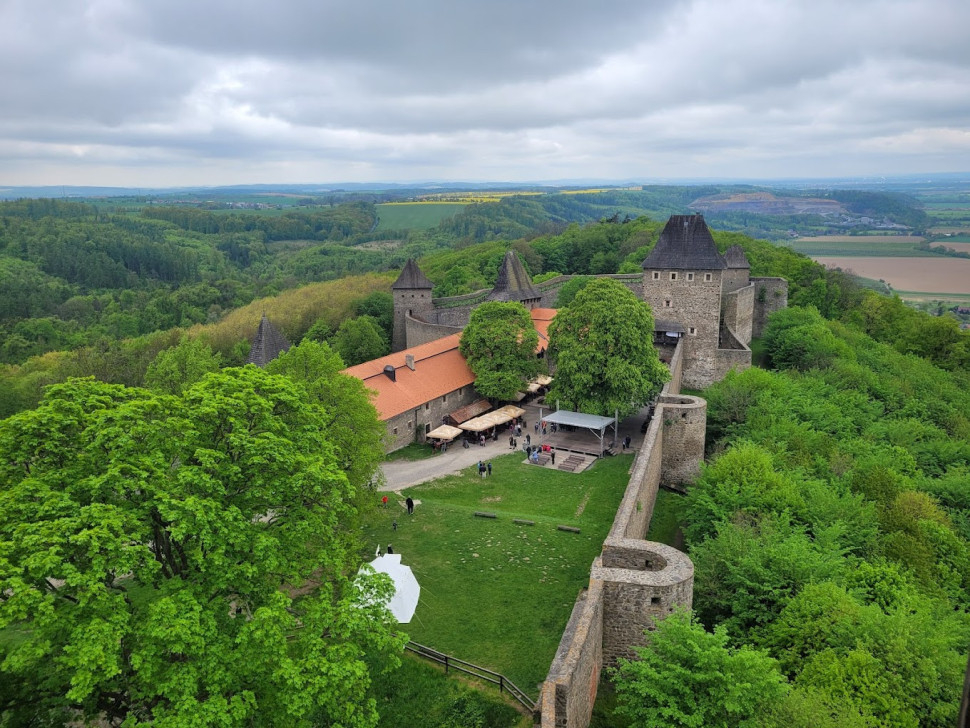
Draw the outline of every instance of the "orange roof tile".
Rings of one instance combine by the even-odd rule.
[[[474,383],[474,375],[458,351],[460,334],[453,334],[443,338],[345,369],[344,373],[361,379],[367,388],[377,393],[374,403],[382,420],[388,419],[460,388]],[[388,364],[395,368],[395,382],[384,374],[384,369]],[[415,370],[411,370],[406,363],[407,354],[413,355]]]
[[[530,311],[531,318],[536,329],[539,334],[539,348],[542,349],[548,348],[549,339],[548,328],[550,323],[557,313],[557,309],[539,308],[535,308]]]

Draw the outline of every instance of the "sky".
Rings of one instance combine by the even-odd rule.
[[[731,179],[816,178],[970,171],[970,3],[966,0],[585,0],[276,0],[0,0],[0,185],[84,185],[146,187],[280,183],[609,180],[630,182],[712,178]]]

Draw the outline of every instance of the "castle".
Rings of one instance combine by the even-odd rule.
[[[722,255],[718,250],[702,215],[671,215],[653,251],[643,260],[643,274],[618,274],[602,276],[618,280],[651,306],[655,318],[656,342],[673,344],[683,338],[683,386],[699,390],[719,380],[730,370],[748,368],[751,363],[750,340],[761,334],[769,313],[787,305],[787,281],[781,278],[751,277],[749,262],[740,246],[731,247]],[[411,259],[392,286],[394,309],[393,351],[400,351],[461,332],[476,305],[486,301],[516,301],[531,309],[553,309],[560,287],[573,276],[562,276],[534,285],[515,254],[511,250],[504,256],[495,287],[462,296],[432,298],[433,285]]]

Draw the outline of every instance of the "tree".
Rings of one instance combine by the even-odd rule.
[[[587,284],[576,296],[572,304],[560,311],[550,325],[550,352],[556,366],[555,381],[547,401],[560,401],[565,408],[607,416],[618,410],[620,418],[634,413],[651,400],[670,377],[670,372],[660,361],[653,343],[654,323],[650,307],[619,282],[609,279],[595,279]]]
[[[485,302],[473,310],[468,324],[462,332],[459,351],[466,359],[476,378],[475,389],[482,395],[491,399],[510,400],[528,381],[540,372],[541,364],[536,355],[539,339],[528,310],[517,302]]]
[[[328,438],[335,448],[338,462],[355,488],[361,489],[370,483],[384,454],[382,443],[386,432],[363,382],[358,378],[340,373],[344,366],[340,358],[327,344],[305,340],[297,346],[292,347],[267,364],[265,371],[286,376],[305,387],[311,402],[323,408]]]
[[[369,316],[373,317],[384,333],[385,339],[389,341],[393,334],[394,303],[392,295],[386,291],[374,291],[365,297],[354,302],[354,312],[356,316]]]
[[[205,374],[218,370],[221,365],[221,357],[216,353],[202,340],[183,337],[177,346],[161,351],[149,365],[145,377],[145,387],[169,394],[178,394],[201,379]]]
[[[688,612],[679,611],[658,622],[655,630],[649,633],[650,641],[646,647],[637,649],[639,660],[620,659],[614,677],[618,700],[617,713],[629,719],[632,728],[718,728],[760,726],[774,704],[786,694],[788,687],[774,660],[762,652],[746,647],[730,648],[728,632],[722,626],[710,633],[692,619]]]
[[[378,323],[370,316],[362,316],[345,320],[340,326],[333,339],[333,345],[347,366],[352,366],[386,355],[389,350],[389,346]]]
[[[299,385],[251,366],[210,374],[178,397],[84,379],[50,387],[39,408],[0,422],[0,576],[0,629],[20,626],[23,640],[7,646],[2,671],[30,691],[14,691],[28,702],[7,708],[16,716],[45,716],[54,724],[83,721],[132,726],[302,726],[328,724],[371,727],[376,721],[375,703],[368,695],[371,664],[394,664],[404,638],[391,636],[388,611],[374,598],[387,594],[388,582],[372,576],[357,579],[357,518],[353,488],[340,468],[326,433],[325,418]]]

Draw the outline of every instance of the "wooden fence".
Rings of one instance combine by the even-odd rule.
[[[503,675],[486,669],[469,662],[464,661],[415,642],[410,641],[405,645],[406,649],[424,658],[438,663],[444,666],[446,673],[451,669],[457,670],[499,686],[500,692],[507,692],[524,707],[534,715],[538,706],[529,696]]]

